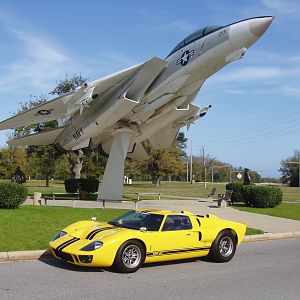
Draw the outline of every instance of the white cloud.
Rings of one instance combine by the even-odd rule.
[[[0,21],[12,36],[18,43],[18,55],[13,62],[8,62],[4,67],[5,72],[0,75],[0,86],[1,90],[8,90],[23,86],[32,87],[43,90],[48,89],[52,86],[54,81],[62,77],[65,73],[73,70],[76,63],[62,51],[52,42],[52,43],[44,37],[40,37],[36,35],[26,32],[20,29],[2,13],[0,15]]]
[[[257,81],[277,78],[281,76],[282,75],[282,71],[280,68],[276,67],[249,67],[245,68],[241,68],[236,70],[232,70],[221,75],[216,75],[215,80],[225,82],[242,82]]]
[[[300,10],[300,4],[298,0],[262,0],[263,4],[270,9],[274,9],[275,10],[279,13],[284,14],[299,14]]]
[[[294,97],[300,97],[300,84],[296,85],[284,85],[282,88],[283,92],[288,95]]]

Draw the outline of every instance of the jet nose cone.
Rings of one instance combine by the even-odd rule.
[[[263,17],[261,18],[252,19],[249,25],[251,33],[258,37],[261,37],[268,28],[272,22],[274,18],[275,17]]]

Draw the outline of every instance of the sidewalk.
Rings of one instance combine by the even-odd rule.
[[[293,220],[246,212],[237,210],[231,207],[223,208],[217,207],[215,203],[207,202],[207,199],[191,200],[165,200],[143,200],[138,203],[138,208],[145,208],[164,209],[176,211],[186,210],[196,214],[213,214],[223,219],[246,223],[248,227],[260,229],[268,233],[283,233],[300,231],[300,221]],[[135,209],[135,203],[127,200],[122,202],[106,202],[104,207],[108,208]],[[75,200],[75,207],[88,208],[95,208],[102,209],[102,202]],[[73,203],[71,200],[48,200],[48,206],[67,206],[71,207]],[[25,205],[31,205],[33,201],[28,199],[25,203]],[[97,216],[97,210],[95,210],[95,216]]]

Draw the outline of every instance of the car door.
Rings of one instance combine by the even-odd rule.
[[[152,244],[151,251],[150,255],[157,257],[156,261],[163,260],[167,260],[188,258],[198,256],[196,252],[200,252],[199,232],[193,229],[192,223],[189,216],[183,215],[169,215],[165,217],[165,221],[160,232],[158,232],[154,243]]]

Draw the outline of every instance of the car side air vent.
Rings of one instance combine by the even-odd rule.
[[[203,233],[199,232],[199,241],[203,240],[202,239],[202,234]]]

